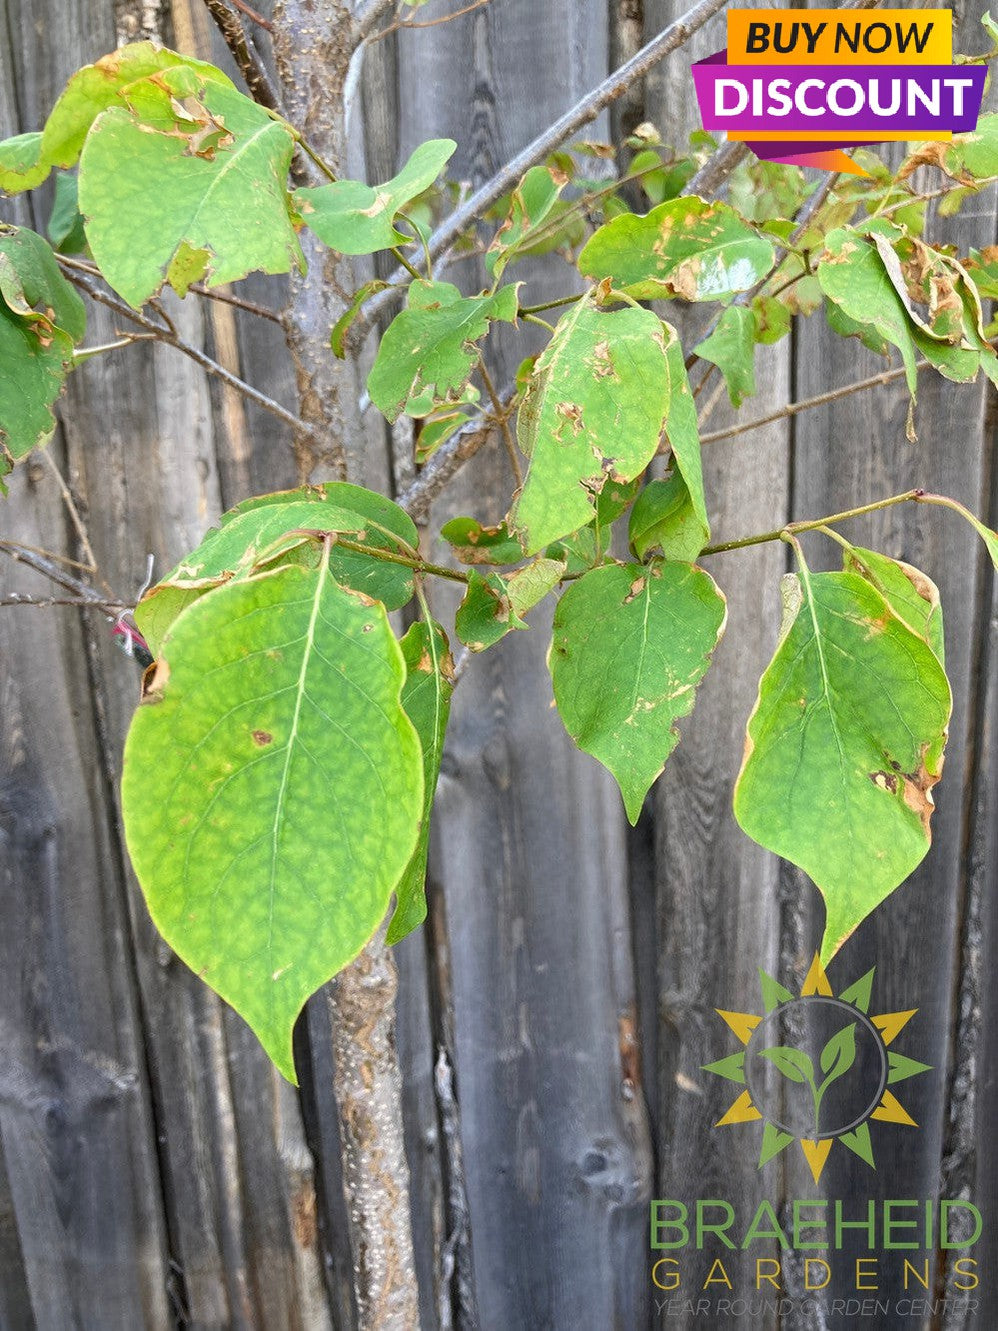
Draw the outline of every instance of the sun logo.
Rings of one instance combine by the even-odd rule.
[[[797,996],[760,969],[763,1014],[715,1010],[746,1048],[702,1068],[745,1088],[715,1126],[763,1121],[760,1168],[794,1141],[798,1141],[817,1184],[836,1139],[873,1168],[874,1160],[870,1120],[918,1127],[890,1088],[931,1067],[889,1048],[918,1009],[869,1016],[875,967],[836,997],[817,954]]]

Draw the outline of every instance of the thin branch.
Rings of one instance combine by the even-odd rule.
[[[70,574],[55,561],[63,558],[19,543],[0,537],[0,550],[16,561],[25,564],[76,596],[90,603],[96,604],[104,601],[102,594],[85,581]]]
[[[248,5],[245,0],[231,0],[234,7],[256,24],[268,32],[273,32],[273,23],[264,17]]]
[[[183,353],[208,372],[239,393],[291,427],[321,445],[325,442],[322,432],[228,370],[199,349],[178,336],[176,332],[156,322],[112,295],[98,288],[78,271],[79,265],[62,263],[63,256],[57,255],[57,259],[65,269],[69,280],[92,299],[156,335],[157,339]]]
[[[498,394],[483,357],[479,354],[478,368],[495,414],[495,420],[499,426],[513,472],[516,488],[523,486],[523,475],[516,444],[509,423],[509,404],[504,406]]]
[[[464,231],[516,185],[528,169],[542,162],[576,132],[589,123],[667,56],[684,45],[711,18],[723,8],[725,0],[700,0],[697,4],[667,27],[633,57],[591,91],[501,168],[462,205],[452,211],[431,236],[429,243],[430,253],[435,259],[452,244]],[[350,338],[354,345],[360,345],[376,318],[396,297],[391,290],[380,293],[370,301],[353,325]],[[404,281],[404,272],[391,277],[392,282]]]
[[[701,553],[705,555],[714,554],[779,540],[787,540],[798,534],[864,515],[906,502],[921,500],[925,493],[922,489],[914,489],[894,496],[816,519],[787,523],[783,527],[764,533],[706,547]]]
[[[354,542],[337,535],[334,542],[339,548],[373,557],[377,559],[407,567],[422,573],[464,583],[468,582],[468,574],[459,571],[381,548]]]
[[[355,50],[372,34],[380,21],[395,5],[395,0],[367,0],[367,3],[360,8],[355,18],[354,43]]]
[[[490,3],[490,0],[472,0],[474,1],[451,13],[432,19],[419,21],[411,20],[397,20],[384,29],[372,34],[366,39],[369,44],[379,41],[397,31],[411,29],[429,28],[450,22],[485,6]]]
[[[110,589],[99,573],[97,561],[89,537],[87,529],[67,482],[60,471],[49,449],[43,448],[39,450],[43,461],[53,475],[59,488],[85,558],[89,561],[88,572],[99,579],[106,592],[110,595]]]
[[[708,197],[715,195],[723,184],[741,162],[749,156],[749,149],[745,143],[732,141],[724,144],[695,174],[682,189],[682,195],[697,195]]]
[[[258,103],[276,112],[280,112],[280,97],[266,66],[247,35],[238,14],[234,13],[225,0],[203,0],[236,63],[251,95]],[[237,0],[233,0],[237,7],[267,30],[271,30],[269,23]]]
[[[37,598],[24,594],[13,593],[9,596],[0,598],[0,607],[5,607],[26,605],[43,608],[55,606],[71,606],[80,608],[97,609],[109,614],[116,614],[128,611],[131,607],[123,603],[112,601],[79,597],[53,597]]]
[[[735,437],[783,419],[791,418],[802,412],[825,405],[859,392],[889,384],[905,375],[905,367],[899,366],[864,379],[785,406],[763,416],[714,431],[702,434],[700,442],[704,444]],[[914,368],[919,371],[932,366],[927,360],[919,360]]]
[[[282,317],[277,311],[235,295],[220,288],[207,288],[200,284],[192,284],[188,289],[200,297],[229,305],[273,322],[279,325],[283,325]]]

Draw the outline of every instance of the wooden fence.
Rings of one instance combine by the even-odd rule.
[[[990,1328],[998,1324],[994,1118],[998,988],[991,956],[998,840],[994,581],[981,549],[953,515],[905,505],[856,524],[864,543],[925,568],[941,587],[955,706],[931,853],[914,878],[865,924],[831,969],[840,984],[875,965],[877,1010],[918,1009],[910,1051],[933,1066],[904,1096],[919,1129],[884,1128],[876,1139],[877,1169],[835,1155],[817,1193],[799,1153],[785,1151],[760,1170],[752,1131],[711,1126],[731,1101],[730,1086],[700,1068],[732,1051],[731,1034],[713,1011],[758,1006],[757,967],[799,985],[821,933],[817,893],[802,876],[747,840],[733,821],[730,796],[759,675],[775,644],[787,551],[779,542],[719,558],[710,567],[729,598],[729,628],[680,746],[633,832],[607,774],[570,744],[551,706],[544,622],[473,663],[458,691],[434,820],[430,924],[400,947],[399,1034],[423,1327],[504,1331],[624,1331],[706,1324],[701,1316],[664,1316],[650,1273],[648,1200],[725,1198],[745,1209],[790,1198],[971,1198],[985,1214],[977,1308],[855,1322],[832,1307],[745,1313],[742,1326]],[[156,939],[126,861],[116,800],[121,744],[138,689],[134,666],[112,648],[103,619],[68,609],[0,612],[0,1145],[0,1325],[9,1331],[188,1327],[307,1331],[355,1325],[328,1036],[316,1014],[301,1040],[307,1072],[300,1095],[274,1074],[250,1033]],[[138,344],[73,376],[51,453],[78,498],[101,569],[116,592],[135,594],[151,550],[161,571],[192,546],[224,506],[295,481],[293,455],[284,429],[169,348]],[[425,137],[454,136],[458,176],[479,182],[682,9],[671,0],[494,0],[461,19],[378,42],[367,57],[355,135],[372,177],[383,178]],[[920,382],[917,445],[906,443],[904,393],[894,384],[710,445],[705,469],[718,540],[837,510],[922,484],[996,518],[993,397],[928,375]],[[200,0],[0,0],[0,135],[37,128],[72,70],[147,31],[198,54],[223,56]],[[883,368],[860,344],[832,336],[817,315],[760,358],[759,393],[742,412],[751,417]],[[190,298],[174,314],[184,337],[292,408],[295,387],[278,328]],[[0,513],[3,536],[77,556],[80,546],[50,466],[35,460],[20,469]],[[650,118],[672,139],[694,126],[688,51],[680,51],[614,112],[614,129]],[[433,514],[500,518],[511,483],[500,449],[485,449],[461,474]],[[996,241],[994,190],[945,224],[961,250]],[[756,1250],[726,1254],[731,1283],[754,1294]],[[983,49],[978,0],[957,10],[964,47]],[[903,1296],[900,1255],[880,1260],[879,1298]],[[712,1255],[684,1257],[682,1290],[696,1301]],[[540,263],[530,273],[532,300],[563,288],[564,272]],[[368,479],[387,475],[389,442],[375,430],[366,446]],[[952,1292],[952,1253],[930,1253],[932,1293]],[[0,587],[43,592],[34,574],[2,566]],[[699,56],[724,45],[723,13],[694,42]],[[4,218],[45,228],[22,198],[2,204]],[[254,278],[252,298],[280,306],[281,282]],[[89,341],[111,340],[115,319],[95,309]],[[783,1263],[787,1294],[803,1292],[799,1262]],[[497,369],[508,380],[523,349],[507,344]]]

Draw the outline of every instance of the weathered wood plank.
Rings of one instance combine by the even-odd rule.
[[[155,1134],[121,873],[105,804],[108,793],[85,650],[87,629],[68,611],[27,621],[0,620],[5,670],[3,719],[5,928],[3,932],[5,1056],[2,1126],[7,1168],[33,1316],[38,1326],[165,1327],[169,1325],[167,1252]],[[1,54],[3,90],[17,94],[0,105],[1,134],[35,126],[76,64],[72,40],[83,26],[109,31],[100,7],[61,5],[52,18],[70,38],[66,46],[45,44],[37,27],[16,5],[0,11],[0,22],[12,38]],[[3,526],[9,537],[62,549],[68,528],[59,493],[47,468],[31,465],[14,479]],[[42,227],[45,217],[29,217],[24,201],[4,206],[4,215]],[[26,583],[7,561],[0,575],[5,588]],[[31,1325],[23,1303],[14,1325]]]
[[[758,678],[774,648],[780,620],[779,579],[786,566],[781,547],[765,546],[709,559],[709,569],[728,598],[728,626],[692,715],[680,725],[682,742],[670,760],[652,803],[657,870],[658,1011],[647,1018],[657,1022],[657,1081],[654,1120],[658,1139],[658,1196],[693,1206],[698,1198],[725,1198],[742,1216],[780,1193],[780,1162],[758,1169],[758,1132],[754,1125],[714,1128],[736,1097],[739,1088],[701,1071],[702,1065],[736,1051],[737,1043],[714,1009],[753,1011],[759,1007],[758,969],[778,970],[780,895],[776,862],[744,836],[732,817],[731,792],[742,758],[745,723],[754,702]],[[778,527],[788,517],[790,464],[788,430],[780,422],[745,437],[705,448],[705,482],[716,541]],[[662,65],[647,78],[644,114],[681,153],[689,132],[699,126],[688,63],[725,45],[723,12],[675,60]],[[760,350],[757,370],[758,394],[744,410],[760,414],[784,404],[792,390],[787,343]],[[680,1253],[682,1284],[674,1293],[696,1301],[714,1259],[722,1254],[715,1248]],[[725,1268],[737,1292],[755,1292],[755,1259],[775,1252],[761,1247],[751,1253],[723,1252]],[[663,316],[678,321],[685,346],[692,346],[715,315],[709,308],[686,313],[666,305]],[[683,4],[657,0],[644,6],[646,39],[683,11]],[[711,411],[706,429],[720,428],[734,418],[725,398]],[[718,390],[715,374],[701,395],[702,412]],[[696,1319],[677,1318],[676,1325],[696,1324]],[[766,1315],[756,1324],[769,1328],[773,1320]],[[704,368],[698,365],[692,379],[697,384]],[[731,1292],[715,1285],[714,1295]]]
[[[868,546],[912,563],[938,582],[945,616],[947,667],[955,698],[944,777],[937,790],[932,849],[921,867],[851,938],[832,967],[833,988],[877,966],[873,999],[875,1011],[919,1009],[900,1050],[933,1065],[932,1071],[904,1083],[897,1094],[919,1125],[918,1130],[889,1127],[873,1132],[877,1174],[846,1152],[834,1152],[821,1195],[934,1198],[939,1195],[945,1107],[955,1072],[972,1053],[951,1044],[964,874],[964,831],[973,784],[971,742],[977,722],[969,709],[975,670],[975,588],[979,557],[971,534],[935,520],[935,511],[905,505],[851,524],[845,534]],[[985,453],[991,446],[986,387],[957,385],[925,373],[920,377],[916,446],[904,440],[905,393],[886,391],[845,400],[800,417],[795,434],[794,517],[824,514],[917,486],[956,496],[977,512],[986,504],[981,487]],[[875,372],[874,358],[832,334],[814,318],[801,331],[797,361],[798,392],[802,396]],[[936,229],[963,252],[995,231],[995,199],[985,194]],[[789,932],[802,963],[818,941],[823,914],[806,879],[790,909]],[[904,1286],[902,1262],[887,1255],[882,1258],[879,1297],[889,1300],[921,1291]],[[838,566],[837,552],[820,539],[807,543],[816,567]],[[798,1165],[787,1178],[790,1196],[803,1196],[812,1190],[806,1170]],[[827,1296],[851,1292],[851,1286],[835,1280]],[[909,1325],[911,1321],[895,1314],[884,1325]]]
[[[603,771],[573,748],[553,711],[544,659],[550,627],[540,614],[532,631],[471,664],[454,700],[450,745],[439,790],[433,872],[445,899],[455,1027],[453,1057],[462,1127],[478,1313],[483,1327],[639,1327],[647,1316],[644,1243],[650,1163],[641,1090],[624,1086],[619,1027],[635,1004],[627,926],[626,855],[620,800]],[[607,71],[606,23],[572,5],[533,6],[496,0],[488,8],[433,33],[407,33],[401,46],[399,103],[405,109],[402,151],[431,134],[448,133],[460,142],[457,175],[477,182]],[[437,509],[435,521],[461,511],[492,521],[501,516],[512,484],[505,460],[494,451],[475,460]],[[557,272],[530,284],[531,298],[553,294],[571,278]],[[508,378],[524,349],[524,341],[499,364],[500,378]],[[459,280],[478,281],[455,267]]]

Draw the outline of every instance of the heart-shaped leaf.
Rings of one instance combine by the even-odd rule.
[[[655,314],[637,307],[605,312],[595,307],[591,293],[562,317],[549,344],[537,362],[518,416],[518,440],[530,463],[524,486],[510,513],[510,525],[521,534],[526,552],[530,555],[593,521],[596,497],[608,479],[630,481],[646,467],[660,444],[671,402],[670,370],[666,352],[666,332]]]
[[[933,787],[939,778],[952,697],[943,667],[927,641],[896,614],[887,598],[869,581],[853,572],[810,574],[802,564],[800,579],[790,576],[785,584],[786,624],[777,652],[762,678],[757,702],[749,722],[746,754],[735,791],[735,815],[749,836],[808,872],[821,891],[827,907],[821,958],[826,963],[864,918],[912,872],[929,850]]]
[[[423,811],[423,764],[418,737],[400,702],[406,667],[383,607],[335,583],[324,557],[317,568],[291,566],[222,585],[193,604],[175,621],[131,727],[125,750],[122,797],[128,848],[155,924],[176,953],[247,1020],[282,1074],[295,1081],[291,1031],[306,998],[355,956],[374,932],[416,847]]]
[[[581,748],[599,760],[617,778],[630,822],[636,823],[645,796],[680,738],[674,724],[693,709],[696,687],[709,667],[710,657],[724,629],[726,610],[724,598],[708,574],[688,563],[659,562],[651,566],[609,564],[587,573],[564,593],[556,610],[549,662],[556,704],[569,734]]]

